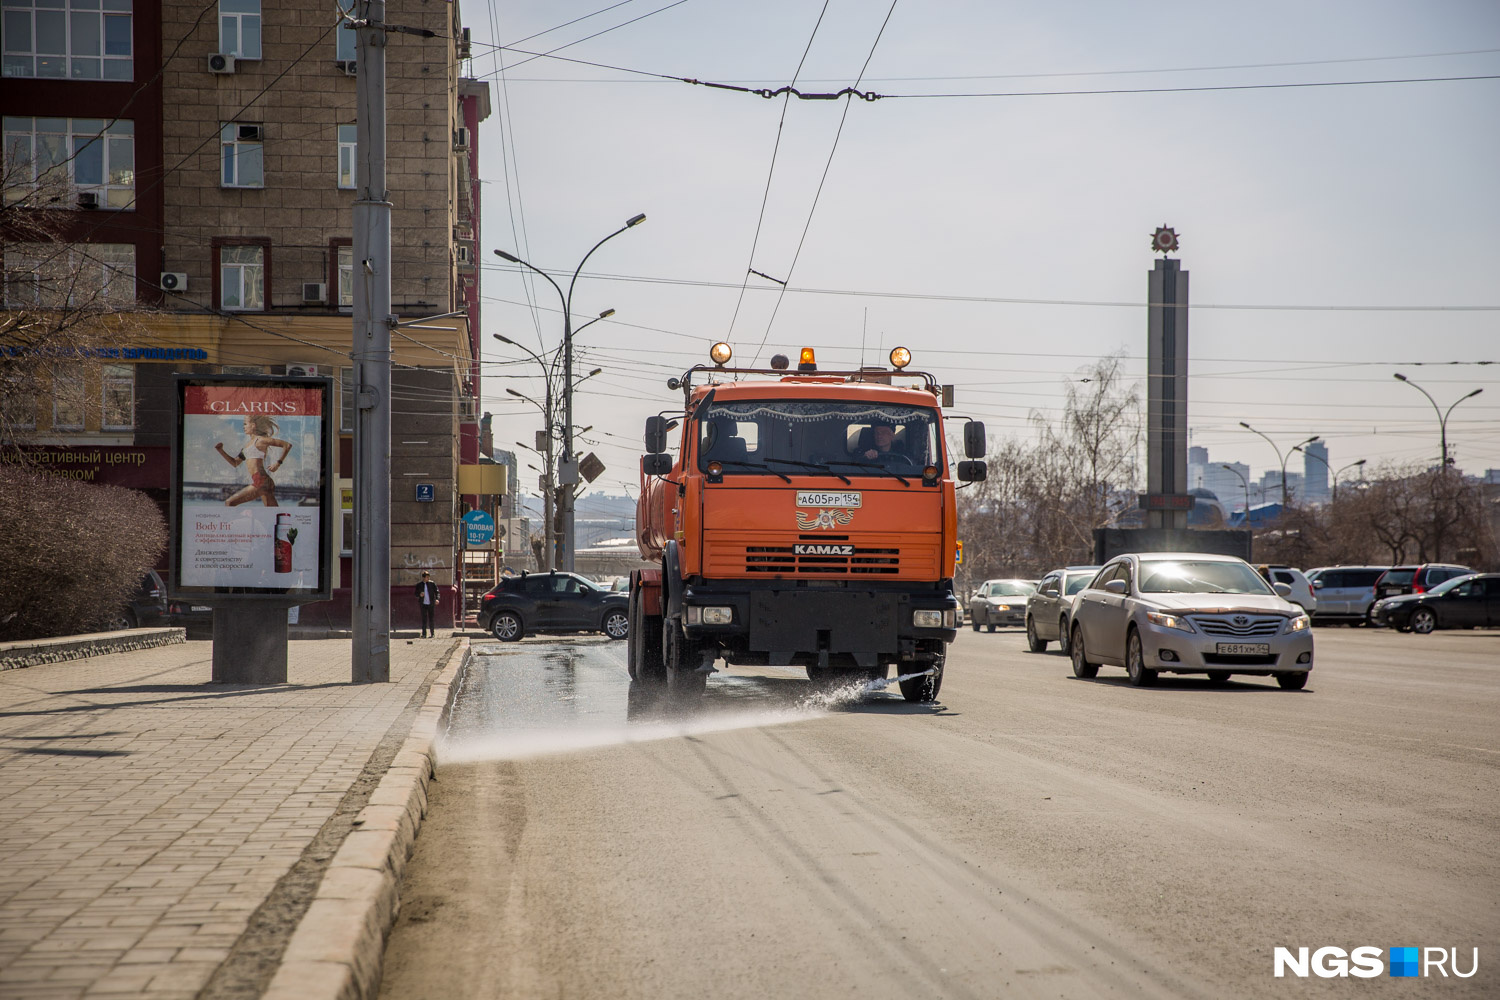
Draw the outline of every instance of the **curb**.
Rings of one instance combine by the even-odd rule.
[[[449,711],[452,684],[472,655],[466,639],[461,651],[433,682],[412,729],[330,864],[307,911],[288,942],[280,964],[261,1000],[371,1000],[378,994],[385,941],[399,911],[399,885],[427,807],[427,787],[435,769],[435,739]]]
[[[52,638],[0,643],[0,670],[18,669],[50,663],[157,647],[185,642],[185,629],[180,627],[144,628]]]

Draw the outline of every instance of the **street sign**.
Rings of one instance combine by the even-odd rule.
[[[964,552],[964,544],[961,540],[957,542],[956,557],[956,566],[963,566]]]
[[[495,535],[495,523],[490,514],[481,510],[471,510],[463,516],[466,529],[466,541],[469,546],[483,545]]]
[[[579,462],[579,472],[587,482],[592,483],[605,469],[604,464],[592,451]]]
[[[435,484],[429,483],[419,483],[415,485],[415,499],[419,502],[435,502]]]

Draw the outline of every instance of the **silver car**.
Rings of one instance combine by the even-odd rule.
[[[1230,556],[1196,553],[1148,553],[1121,555],[1108,562],[1073,602],[1070,647],[1075,676],[1094,678],[1101,664],[1125,667],[1133,686],[1153,685],[1159,673],[1204,674],[1218,684],[1235,674],[1273,676],[1284,690],[1302,690],[1312,667],[1314,643],[1309,616],[1285,598],[1289,590],[1284,583],[1274,587],[1246,562]]]

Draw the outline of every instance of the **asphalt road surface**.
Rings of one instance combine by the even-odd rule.
[[[1338,627],[1317,630],[1317,661],[1307,691],[1281,692],[1270,678],[1238,678],[1224,687],[1165,674],[1157,688],[1131,689],[1118,668],[1081,682],[1058,653],[1027,654],[1021,632],[959,633],[938,706],[908,706],[895,693],[846,691],[818,698],[796,673],[770,669],[714,675],[700,711],[681,717],[629,697],[622,644],[591,638],[485,645],[462,685],[386,956],[384,998],[857,998],[1395,996],[1500,997],[1500,631],[1408,635]],[[1457,948],[1462,972],[1480,949],[1476,975],[1417,985],[1406,979],[1273,978],[1274,947]]]

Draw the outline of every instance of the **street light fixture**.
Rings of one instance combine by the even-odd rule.
[[[575,570],[575,540],[574,491],[576,487],[576,458],[573,447],[572,419],[573,389],[573,330],[571,320],[571,298],[577,279],[588,259],[606,242],[646,220],[644,213],[630,217],[622,227],[600,239],[584,256],[572,274],[566,294],[545,271],[514,255],[498,249],[493,252],[503,259],[520,265],[544,277],[559,295],[563,305],[564,332],[563,345],[564,360],[563,417],[564,448],[561,461],[565,467],[571,465],[573,470],[573,481],[562,483],[559,489],[563,520],[562,570],[571,571]],[[605,313],[597,318],[605,318]]]
[[[1282,505],[1283,513],[1289,506],[1289,494],[1286,477],[1286,464],[1289,459],[1291,451],[1300,450],[1304,446],[1315,442],[1321,439],[1319,435],[1314,435],[1291,447],[1287,452],[1282,453],[1271,438],[1252,427],[1242,420],[1239,425],[1268,441],[1276,452],[1281,465],[1281,473]]]
[[[1460,403],[1481,393],[1484,389],[1480,388],[1475,389],[1461,397],[1448,407],[1446,412],[1441,409],[1435,399],[1424,389],[1400,373],[1394,373],[1393,377],[1415,388],[1424,395],[1433,406],[1440,418],[1441,446],[1441,455],[1440,462],[1444,471],[1454,462],[1449,455],[1446,437],[1446,422],[1453,409]]]
[[[1292,450],[1302,452],[1306,457],[1310,457],[1322,462],[1332,475],[1332,501],[1336,503],[1337,495],[1338,478],[1340,474],[1350,468],[1363,467],[1368,459],[1361,459],[1346,465],[1335,471],[1329,465],[1326,460],[1317,454],[1306,451],[1299,445],[1294,446]]]
[[[1244,518],[1248,524],[1249,504],[1249,489],[1247,477],[1232,465],[1220,463],[1222,468],[1235,474],[1242,482],[1244,493]]]

